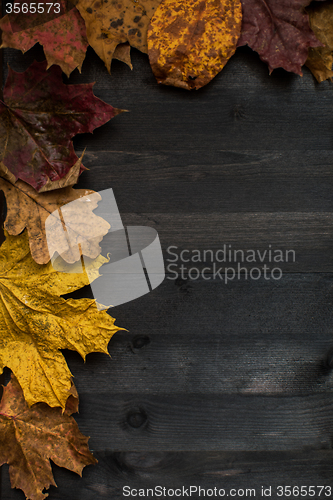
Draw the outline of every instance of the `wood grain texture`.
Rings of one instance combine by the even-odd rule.
[[[96,151],[86,150],[84,158],[85,165],[92,170],[81,176],[80,182],[84,185],[93,184],[96,190],[105,189],[105,178],[109,181],[125,211],[128,202],[134,212],[142,212],[142,190],[146,193],[144,208],[146,212],[169,213],[209,213],[219,211],[224,214],[234,213],[237,207],[237,213],[268,212],[304,212],[308,214],[312,212],[331,212],[332,208],[331,192],[332,188],[331,150],[321,151],[302,150],[287,152],[280,150],[273,151],[219,150],[190,150],[185,147],[181,150],[166,150],[128,152],[124,151]],[[169,202],[171,193],[173,202]],[[80,156],[84,151],[78,151]]]
[[[170,244],[182,249],[219,249],[225,243],[239,249],[264,249],[268,247],[296,250],[296,262],[282,262],[283,278],[277,281],[239,279],[226,284],[218,280],[167,279],[154,292],[112,310],[118,325],[129,329],[114,336],[109,347],[111,358],[101,354],[88,355],[86,363],[69,350],[65,353],[81,397],[80,414],[76,417],[82,432],[88,434],[99,464],[84,471],[82,480],[70,472],[54,467],[58,489],[52,488],[49,498],[67,500],[121,499],[123,486],[143,487],[199,484],[207,488],[219,484],[232,488],[286,485],[333,485],[333,422],[332,287],[333,271],[332,142],[331,83],[317,84],[306,68],[303,78],[277,70],[269,78],[267,69],[249,49],[241,48],[218,77],[208,87],[192,93],[156,85],[145,56],[133,51],[134,72],[115,61],[111,77],[90,49],[81,76],[76,71],[68,82],[77,83],[96,81],[95,94],[112,105],[130,110],[91,134],[81,135],[74,140],[78,155],[86,147],[85,164],[90,170],[81,176],[78,186],[99,190],[113,187],[124,224],[152,226],[158,231],[166,260]],[[35,57],[43,59],[39,48],[22,56],[18,51],[4,51],[4,71],[8,61],[15,70],[24,70]],[[0,499],[23,500],[22,493],[10,490],[6,469]],[[87,288],[74,296],[90,294]]]
[[[262,450],[295,450],[307,447],[312,449],[329,448],[331,444],[331,431],[333,423],[333,402],[331,393],[320,393],[304,396],[288,396],[209,394],[200,394],[192,393],[174,394],[166,387],[164,392],[160,391],[156,394],[144,395],[139,393],[110,395],[109,391],[86,395],[81,389],[81,413],[76,419],[82,432],[91,437],[90,443],[92,448],[98,450],[104,449],[146,451],[156,450],[169,451],[209,451],[236,450],[241,451]]]
[[[98,390],[106,391],[113,386],[112,393],[137,392],[141,395],[168,391],[172,393],[192,392],[212,395],[228,393],[283,394],[307,394],[320,391],[332,391],[333,378],[331,367],[332,329],[333,311],[331,303],[332,276],[323,274],[293,275],[287,274],[277,283],[270,283],[263,280],[256,282],[243,280],[225,285],[220,282],[169,280],[169,275],[162,285],[151,294],[110,310],[120,327],[125,325],[129,332],[119,332],[112,339],[109,345],[110,358],[100,354],[89,354],[85,365],[79,355],[66,351],[66,356],[80,392],[95,394]]]

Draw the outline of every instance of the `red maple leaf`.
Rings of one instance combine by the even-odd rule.
[[[58,66],[53,66],[46,72],[46,61],[42,62],[34,62],[24,73],[17,73],[10,68],[3,94],[4,102],[0,101],[0,168],[29,184],[39,191],[47,184],[60,180],[65,176],[78,160],[74,150],[71,138],[77,134],[91,132],[96,128],[104,124],[122,111],[113,107],[94,96],[92,89],[93,84],[65,85],[62,81],[62,72]],[[52,189],[51,185],[48,190]]]
[[[309,47],[317,47],[322,45],[310,28],[308,14],[303,10],[312,0],[242,0],[243,12],[243,19],[242,32],[237,46],[248,45],[259,54],[260,58],[268,64],[270,73],[276,68],[281,67],[288,71],[293,72],[302,76],[301,67],[306,61]]]
[[[18,49],[24,53],[39,42],[43,47],[49,68],[52,64],[58,64],[68,77],[76,67],[80,71],[83,63],[88,45],[85,24],[83,19],[76,8],[65,0],[53,4],[47,3],[31,3],[26,0],[15,0],[15,6],[19,6],[19,12],[15,14],[11,5],[12,12],[0,20],[0,27],[2,31],[2,48],[8,47]],[[32,13],[33,8],[36,13]]]

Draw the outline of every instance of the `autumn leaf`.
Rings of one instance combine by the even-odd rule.
[[[39,191],[48,185],[50,190],[53,189],[52,184],[65,177],[78,160],[70,139],[78,133],[91,132],[122,111],[105,103],[93,95],[92,84],[65,85],[62,81],[61,70],[58,66],[52,66],[46,73],[46,61],[40,63],[35,61],[24,73],[17,73],[10,68],[4,91],[4,102],[0,101],[0,167],[2,171],[8,170],[17,179],[21,179]]]
[[[148,52],[151,66],[158,83],[189,89],[197,89],[209,83],[222,69],[235,51],[241,28],[242,12],[240,0],[188,0],[184,1],[174,0],[164,0],[158,8],[151,22],[148,32]]]
[[[54,14],[55,7],[49,12],[49,4],[42,4],[45,9],[45,13],[38,13],[34,14],[22,12],[22,5],[27,5],[26,0],[19,0],[14,3],[20,6],[20,13],[16,14],[12,13],[8,14],[0,20],[0,28],[2,31],[2,43],[1,48],[7,47],[21,50],[24,53],[39,42],[43,46],[46,59],[49,67],[54,64],[59,65],[64,73],[68,76],[77,67],[80,72],[83,63],[88,45],[84,21],[75,7],[62,0],[58,2],[61,7],[60,14]]]
[[[309,47],[317,47],[321,44],[309,27],[309,16],[304,10],[311,0],[242,0],[243,14],[242,34],[237,46],[248,45],[259,54],[261,60],[268,64],[270,73],[276,68],[280,67],[302,76],[301,66],[306,62]]]
[[[71,385],[71,373],[60,350],[65,349],[76,350],[84,359],[89,352],[100,352],[107,353],[107,345],[114,333],[122,329],[114,325],[114,319],[104,310],[99,310],[93,299],[63,299],[60,295],[69,293],[90,283],[99,275],[98,268],[108,260],[100,256],[87,267],[85,257],[86,273],[75,272],[75,266],[70,273],[56,271],[50,264],[40,266],[33,260],[29,251],[28,235],[25,230],[21,235],[14,237],[5,232],[6,238],[0,249],[0,370],[6,366],[12,370],[22,388],[25,399],[29,405],[39,402],[45,402],[51,407],[60,406],[65,407]]]
[[[66,216],[66,232],[64,231],[61,217],[55,218],[52,227],[52,233],[57,243],[57,250],[68,263],[75,263],[83,255],[93,259],[99,255],[101,250],[99,243],[109,230],[110,226],[105,220],[97,216],[93,212],[102,197],[94,191],[82,189],[76,190],[70,187],[55,190],[43,193],[38,193],[29,185],[19,180],[14,184],[0,177],[0,189],[5,193],[7,204],[7,215],[4,226],[10,235],[18,235],[26,228],[28,232],[31,255],[38,264],[46,264],[55,253],[50,254],[50,250],[45,233],[45,222],[48,216],[63,206],[75,200],[82,200],[82,203],[77,203],[73,210],[67,209]],[[80,239],[81,254],[78,245],[69,244],[67,240],[74,241],[79,237]]]
[[[71,167],[65,176],[58,180],[53,182],[49,179],[39,191],[39,193],[62,188],[68,186],[72,186],[77,183],[80,175],[84,170],[88,170],[82,164],[83,153],[75,164]],[[6,166],[2,163],[0,163],[0,177],[1,177],[9,181],[10,183],[15,184],[16,180],[15,175],[10,172]]]
[[[70,390],[70,394],[68,398],[66,403],[65,410],[63,410],[63,413],[65,413],[68,415],[70,415],[79,411],[79,396],[76,388],[72,380],[72,384]],[[11,378],[16,380],[14,375],[12,374],[11,373]],[[23,398],[23,393],[22,396]]]
[[[15,377],[12,376],[11,380],[4,389],[0,405],[0,465],[9,464],[9,471],[12,488],[20,488],[29,500],[44,500],[48,495],[42,491],[51,485],[56,486],[51,468],[50,459],[57,465],[73,471],[81,476],[83,468],[87,465],[96,463],[97,461],[90,452],[88,446],[88,438],[81,433],[74,418],[70,416],[71,410],[67,410],[63,414],[60,408],[51,408],[44,403],[38,403],[29,408],[24,398],[22,390]]]
[[[310,48],[306,65],[311,71],[319,83],[320,82],[333,77],[332,65],[333,61],[333,2],[317,3],[310,6],[307,10],[310,17],[310,25],[317,38],[325,45],[322,47]]]
[[[86,23],[88,42],[98,55],[104,62],[109,73],[113,57],[119,59],[125,62],[131,67],[130,58],[130,49],[129,45],[124,45],[121,49],[117,49],[118,45],[127,42],[133,47],[147,54],[147,31],[149,23],[153,15],[161,0],[114,0],[106,2],[102,0],[75,0],[74,2]]]

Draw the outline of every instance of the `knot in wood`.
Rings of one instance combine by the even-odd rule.
[[[146,335],[138,335],[134,337],[132,341],[133,347],[136,349],[140,349],[149,344],[150,342],[150,338]]]
[[[142,409],[137,408],[139,409],[134,409],[130,411],[127,415],[127,424],[133,428],[139,428],[145,424],[148,418],[146,412]]]

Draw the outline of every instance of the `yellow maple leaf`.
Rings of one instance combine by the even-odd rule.
[[[21,235],[14,237],[5,232],[6,240],[0,248],[0,368],[9,367],[17,378],[29,406],[38,402],[44,402],[53,407],[60,406],[65,408],[71,385],[71,373],[60,349],[76,350],[84,359],[89,352],[100,352],[107,353],[107,346],[113,334],[122,329],[114,325],[114,319],[104,310],[99,310],[94,299],[63,299],[60,295],[69,293],[88,284],[99,276],[98,268],[108,260],[101,256],[91,262],[84,273],[75,272],[67,273],[56,271],[51,264],[39,265],[31,257],[27,233],[25,230]]]

